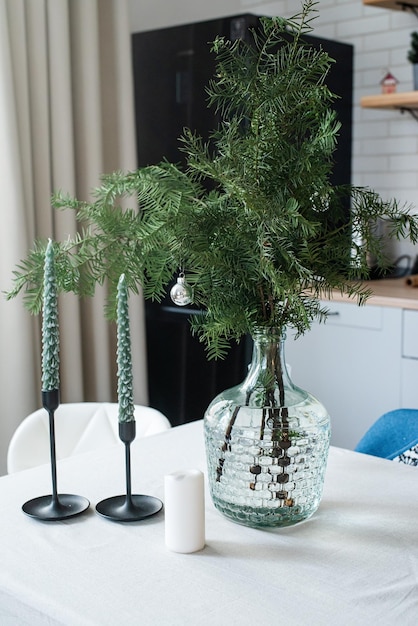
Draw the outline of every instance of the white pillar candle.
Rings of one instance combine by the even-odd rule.
[[[191,553],[202,549],[205,544],[205,518],[204,495],[204,476],[200,470],[193,469],[185,471],[178,471],[165,476],[165,538],[166,546],[174,552]]]

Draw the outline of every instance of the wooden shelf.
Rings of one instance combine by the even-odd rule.
[[[362,97],[360,103],[362,108],[387,109],[392,109],[405,110],[411,113],[414,118],[418,120],[418,114],[414,112],[418,110],[418,90],[408,92],[387,94],[380,94]],[[369,6],[375,6],[392,10],[411,10],[418,18],[418,0],[363,0],[363,4]]]
[[[418,7],[418,0],[405,0],[405,2],[394,0],[363,0],[363,4],[369,6],[375,6],[388,9],[395,10],[406,10],[407,7]]]
[[[362,108],[390,109],[418,110],[418,90],[408,92],[387,94],[381,94],[366,96],[362,97],[360,103]]]

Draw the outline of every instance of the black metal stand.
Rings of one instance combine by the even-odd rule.
[[[28,501],[22,506],[22,510],[29,516],[45,521],[56,521],[74,517],[81,514],[89,508],[90,503],[85,497],[68,494],[57,494],[57,478],[56,459],[54,414],[59,405],[59,390],[53,390],[51,391],[42,391],[42,395],[43,407],[48,411],[49,417],[50,441],[51,470],[52,476],[52,494],[39,497]]]
[[[142,495],[132,495],[131,490],[131,469],[130,446],[131,442],[135,439],[136,431],[136,425],[135,421],[119,423],[119,436],[121,440],[125,445],[126,485],[126,495],[121,495],[108,498],[99,502],[96,506],[96,512],[112,521],[126,522],[139,521],[158,513],[162,508],[162,502],[158,499],[152,496]]]
[[[408,11],[408,10],[414,13],[417,18],[418,16],[418,7],[412,3],[411,2],[407,2],[399,1],[400,2],[396,2],[404,11]]]

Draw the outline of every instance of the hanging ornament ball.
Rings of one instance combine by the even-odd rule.
[[[185,278],[182,272],[177,279],[177,283],[173,286],[170,292],[170,296],[172,300],[176,305],[180,306],[184,306],[190,304],[193,300],[193,294],[191,286],[186,282]]]

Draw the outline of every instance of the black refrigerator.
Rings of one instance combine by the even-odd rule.
[[[251,41],[249,29],[257,26],[259,19],[256,15],[245,14],[162,29],[135,33],[131,36],[134,74],[137,153],[138,167],[157,163],[164,159],[177,163],[185,162],[178,139],[186,126],[206,139],[218,121],[212,109],[207,106],[206,86],[214,74],[215,60],[210,44],[218,34],[233,40],[239,38]],[[160,410],[176,425],[202,418],[206,407],[217,393],[244,380],[251,354],[251,342],[249,338],[231,346],[231,350],[224,361],[207,361],[203,346],[190,332],[188,319],[193,310],[175,306],[168,297],[160,304],[146,302],[147,355],[150,405]],[[327,80],[327,85],[338,97],[334,104],[341,126],[332,179],[334,184],[351,183],[353,49],[351,45],[305,35],[305,40],[316,46],[321,46],[335,60]]]

